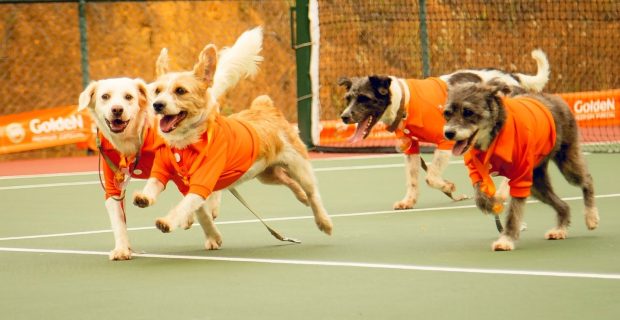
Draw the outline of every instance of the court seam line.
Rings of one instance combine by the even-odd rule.
[[[135,253],[134,257],[161,259],[192,260],[196,260],[226,262],[237,262],[271,264],[292,265],[325,266],[332,267],[348,267],[374,269],[425,271],[438,272],[461,273],[489,274],[556,277],[573,278],[603,279],[610,280],[620,280],[620,274],[606,273],[572,272],[552,271],[530,270],[496,269],[456,267],[447,267],[418,265],[398,264],[376,263],[326,261],[314,260],[284,259],[253,258],[231,257],[204,256],[172,255],[139,253]],[[0,247],[0,251],[5,252],[66,254],[89,255],[99,255],[108,256],[108,252],[95,251],[40,249],[22,248]]]
[[[421,208],[402,210],[391,210],[347,213],[330,215],[333,218],[340,218],[386,214],[406,213],[410,213],[434,211],[446,210],[469,209],[477,207],[473,205]],[[24,240],[33,239],[48,238],[68,236],[74,236],[107,233],[113,232],[111,229],[98,230],[62,233],[24,236],[20,236],[0,238],[0,241]],[[298,216],[296,217],[284,217],[264,218],[263,220],[268,222],[281,221],[287,221],[313,219],[313,216]],[[215,221],[216,225],[255,223],[260,222],[258,219],[247,219],[247,220]],[[127,231],[139,231],[156,229],[152,226],[147,227],[139,227],[127,228]],[[607,198],[620,197],[620,194],[608,194],[604,195],[596,195],[595,198]],[[560,198],[565,201],[572,201],[581,200],[583,197],[578,196]],[[528,200],[527,204],[537,203],[541,202],[537,200]],[[199,225],[196,222],[193,226]]]

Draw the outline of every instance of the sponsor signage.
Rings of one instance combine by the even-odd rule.
[[[617,112],[620,105],[620,90],[609,90],[607,91],[586,92],[558,94],[568,103],[576,119],[580,126],[599,126],[620,125],[620,113]]]
[[[94,131],[95,125],[92,121],[86,110],[78,113],[77,106],[62,107],[9,115],[4,116],[0,116],[0,154],[11,153],[76,143],[85,143],[94,138]]]

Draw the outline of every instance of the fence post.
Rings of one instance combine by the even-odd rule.
[[[427,19],[426,4],[426,0],[419,0],[419,18],[420,22],[419,29],[419,33],[421,45],[421,55],[423,71],[423,77],[425,78],[430,76],[430,63],[428,38],[427,27]]]
[[[312,139],[312,90],[310,78],[310,68],[311,50],[312,46],[310,36],[309,4],[309,0],[298,0],[294,8],[296,23],[296,30],[290,35],[293,39],[293,46],[296,52],[297,84],[297,102],[298,124],[301,140],[310,148],[314,147]]]
[[[89,71],[88,46],[87,36],[86,15],[86,0],[79,0],[78,5],[79,30],[80,34],[80,42],[81,62],[82,78],[82,82],[83,88],[86,88],[89,82],[90,82]]]

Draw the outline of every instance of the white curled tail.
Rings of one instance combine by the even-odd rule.
[[[550,70],[550,66],[547,58],[545,53],[540,49],[536,49],[531,52],[532,58],[536,61],[537,65],[537,71],[536,75],[527,75],[519,73],[519,81],[524,88],[536,92],[541,92],[545,86],[549,79]]]
[[[212,96],[216,101],[228,90],[236,85],[242,77],[245,78],[253,76],[259,71],[259,63],[264,59],[259,54],[262,49],[263,34],[262,27],[257,27],[245,32],[240,36],[232,47],[221,49],[216,70],[214,76],[214,80],[211,92]]]

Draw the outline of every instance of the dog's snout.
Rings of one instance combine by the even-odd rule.
[[[120,117],[122,115],[123,111],[123,107],[121,106],[113,106],[111,109],[112,115],[115,117]]]
[[[164,102],[158,101],[153,103],[153,107],[156,112],[162,112],[166,105]]]
[[[444,130],[444,135],[447,139],[452,140],[456,135],[456,131],[452,129],[446,129],[448,130]]]
[[[341,116],[342,121],[346,124],[352,123],[352,121],[353,121],[351,112],[346,111],[342,113]]]

